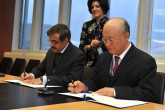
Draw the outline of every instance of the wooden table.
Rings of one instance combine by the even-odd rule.
[[[0,77],[0,110],[2,109],[19,110],[165,110],[165,105],[162,105],[150,102],[147,104],[131,107],[120,109],[108,106],[90,102],[85,101],[81,101],[81,99],[74,98],[57,94],[51,95],[53,96],[39,96],[37,92],[39,90],[18,85],[7,83],[1,80],[6,80],[19,79],[19,77],[15,76],[7,75],[4,77]],[[55,92],[56,93],[62,92],[64,88],[54,88]]]
[[[0,83],[8,83],[4,81],[2,80],[17,80],[21,77],[9,75],[6,74],[5,77],[0,77]]]
[[[165,105],[156,104],[154,103],[150,103],[142,105],[131,107],[120,109],[108,106],[95,103],[84,101],[80,101],[78,102],[73,102],[69,103],[57,104],[42,106],[37,107],[33,107],[18,109],[12,109],[15,110],[165,110]]]

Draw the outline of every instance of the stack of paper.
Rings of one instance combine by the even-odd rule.
[[[40,84],[42,85],[29,84],[23,83],[22,81],[18,80],[2,80],[4,81],[18,84],[29,87],[36,88],[42,88],[46,85],[44,85]],[[52,86],[48,85],[45,87],[63,87],[61,86]]]
[[[116,99],[112,97],[99,95],[97,94],[82,93],[75,94],[71,93],[60,93],[58,94],[64,95],[76,97],[83,98],[85,94],[85,97],[89,97],[93,99],[94,100],[89,100],[87,101],[94,102],[102,104],[112,106],[118,108],[122,108],[134,106],[144,104],[148,103],[147,102],[135,100],[130,100]]]

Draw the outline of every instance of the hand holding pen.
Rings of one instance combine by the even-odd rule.
[[[73,88],[76,89],[75,84],[74,86],[74,81],[72,79]]]
[[[75,81],[72,81],[72,82],[68,84],[68,90],[72,92],[73,93],[79,93],[83,91],[86,91],[87,88],[82,82],[78,81],[73,82]]]
[[[25,80],[26,74],[25,70],[21,75],[20,80]]]
[[[26,76],[25,70],[24,73],[24,80]]]
[[[27,73],[28,72],[24,72],[21,74],[21,78],[20,79],[22,80],[33,79],[33,76],[32,75]]]

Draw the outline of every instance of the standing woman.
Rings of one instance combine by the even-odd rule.
[[[90,13],[92,14],[93,18],[93,19],[89,21],[84,23],[82,29],[81,35],[79,48],[83,50],[86,54],[86,65],[89,66],[95,66],[98,57],[100,53],[107,51],[107,50],[103,42],[102,41],[102,30],[104,25],[108,19],[108,18],[103,15],[108,12],[109,8],[109,4],[108,0],[88,0],[88,8]]]

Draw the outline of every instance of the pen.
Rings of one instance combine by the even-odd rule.
[[[24,80],[26,75],[25,72],[24,70],[24,72]]]
[[[90,99],[90,98],[85,95],[88,94],[92,94],[94,92],[90,91],[83,91],[80,93],[84,93],[83,98],[84,101],[86,101]]]
[[[86,93],[91,94],[95,92],[90,91],[83,91],[80,93]]]
[[[75,89],[76,88],[74,84],[74,81],[72,79],[72,84],[74,85],[73,88]]]

